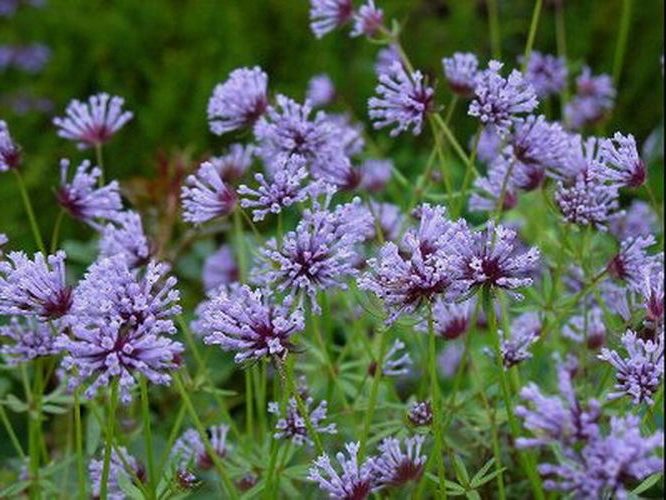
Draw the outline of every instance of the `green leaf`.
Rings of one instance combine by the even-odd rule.
[[[30,484],[30,481],[21,481],[12,485],[5,489],[0,491],[0,498],[9,498],[15,496],[27,489]]]
[[[467,471],[464,463],[460,457],[457,454],[453,456],[453,463],[455,471],[456,477],[461,484],[467,488],[469,485],[469,475]]]
[[[143,500],[144,496],[140,489],[135,486],[132,481],[130,477],[125,474],[120,474],[116,476],[119,486],[122,491],[131,498],[137,500]]]
[[[87,416],[85,424],[86,448],[86,453],[89,457],[95,454],[98,448],[101,437],[101,428],[99,423],[91,411]]]
[[[631,491],[631,493],[638,495],[646,491],[656,484],[660,480],[664,473],[656,473],[648,477],[639,484],[636,488]]]
[[[16,413],[22,413],[27,411],[29,407],[26,403],[18,398],[12,394],[8,394],[3,404],[9,408]]]
[[[475,489],[486,482],[488,481],[484,480],[485,476],[494,463],[496,459],[492,458],[488,460],[474,476],[469,484]]]

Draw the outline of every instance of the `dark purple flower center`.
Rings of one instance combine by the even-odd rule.
[[[461,316],[457,317],[445,324],[444,328],[439,330],[440,335],[444,338],[450,340],[457,338],[461,335],[466,331],[468,326],[468,322],[467,318]]]
[[[503,277],[503,272],[499,262],[497,258],[489,258],[487,257],[482,259],[481,267],[482,271],[485,276],[485,283],[492,285],[497,284],[497,281]]]
[[[415,481],[419,479],[423,472],[423,466],[415,463],[410,458],[405,458],[398,466],[395,470],[394,474],[390,482],[391,485],[398,486],[413,480]]]
[[[367,481],[361,481],[363,482],[358,482],[353,485],[349,494],[344,497],[344,500],[363,500],[369,496],[371,489],[371,484]]]
[[[645,183],[647,176],[647,172],[645,167],[645,163],[639,159],[634,166],[630,177],[627,182],[628,187],[636,188],[641,186]]]
[[[55,319],[63,316],[70,310],[72,303],[72,287],[65,287],[55,292],[51,299],[45,302],[42,306],[42,316],[49,319]]]
[[[104,124],[96,124],[90,126],[86,128],[81,137],[82,141],[92,145],[100,145],[107,141],[112,137],[113,131]]]
[[[56,193],[56,198],[59,205],[69,212],[71,216],[77,219],[83,219],[85,206],[78,195],[75,191],[66,186],[62,186]]]
[[[351,0],[344,0],[338,4],[337,21],[338,27],[344,24],[351,18],[353,14],[353,5]]]
[[[2,163],[6,164],[10,169],[16,168],[20,165],[21,161],[21,153],[19,148],[15,147],[8,147],[10,148],[0,150],[0,158],[2,158]]]
[[[243,119],[246,126],[250,126],[256,122],[264,113],[268,107],[268,103],[267,98],[263,95],[256,98],[251,109],[246,112]]]
[[[627,276],[627,272],[625,263],[622,254],[617,254],[609,263],[607,268],[610,275],[617,279],[624,280]]]

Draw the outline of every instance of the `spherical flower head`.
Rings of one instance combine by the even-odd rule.
[[[238,187],[238,192],[242,197],[240,204],[242,208],[252,208],[253,221],[262,221],[270,213],[277,214],[287,207],[304,201],[309,197],[315,196],[323,190],[319,182],[309,183],[309,175],[304,158],[298,155],[282,156],[268,170],[267,175],[258,172],[254,177],[259,186],[253,189],[244,184]]]
[[[384,73],[388,73],[395,62],[400,63],[402,61],[399,50],[396,45],[392,44],[388,46],[380,49],[377,54],[375,65],[374,64],[375,73],[379,75]]]
[[[650,204],[641,200],[634,200],[627,209],[617,214],[613,217],[609,223],[609,232],[619,241],[634,237],[643,236],[648,236],[656,232],[659,226],[658,218]]]
[[[228,153],[222,156],[210,158],[210,162],[214,165],[225,183],[232,183],[242,178],[249,168],[252,163],[253,157],[256,149],[252,145],[246,146],[236,143],[229,146]]]
[[[66,254],[59,250],[56,254],[45,257],[42,253],[36,253],[31,261],[24,252],[11,252],[6,256],[6,260],[0,261],[0,314],[23,316],[36,316],[43,321],[51,320],[59,318],[66,314],[72,305],[72,289],[66,284],[65,267]]]
[[[363,36],[372,37],[379,33],[383,26],[384,17],[383,16],[383,11],[375,6],[374,0],[367,0],[367,2],[361,6],[353,16],[354,25],[351,34],[352,37]]]
[[[462,262],[462,280],[466,281],[472,287],[501,288],[511,291],[523,287],[530,286],[534,280],[529,276],[534,272],[540,258],[540,251],[533,246],[524,252],[520,252],[517,247],[517,235],[515,231],[506,227],[489,222],[485,228],[467,235],[461,234],[456,243],[456,247],[461,256]],[[520,294],[512,292],[513,297],[520,298]]]
[[[616,188],[603,184],[596,179],[586,170],[577,175],[574,181],[566,184],[559,182],[555,194],[555,200],[564,218],[567,222],[582,226],[592,226],[601,231],[605,231],[608,221],[612,219],[619,207],[618,192]]]
[[[359,206],[361,201],[357,199],[351,203],[339,206],[333,211],[317,208],[305,212],[295,231],[291,231],[285,235],[280,248],[274,239],[269,241],[260,252],[262,264],[255,272],[255,280],[263,284],[288,293],[293,297],[307,295],[315,312],[320,310],[315,298],[318,292],[333,288],[346,289],[345,280],[357,274],[354,264],[358,256],[356,245],[365,239],[372,226],[372,218],[369,212],[354,210],[352,205]]]
[[[442,59],[443,70],[447,81],[452,91],[456,94],[462,97],[468,98],[473,96],[478,72],[478,60],[475,54],[471,53],[464,53],[456,52],[450,57]]]
[[[124,99],[117,96],[111,96],[107,93],[99,93],[89,97],[87,102],[82,102],[78,100],[72,100],[66,108],[64,117],[54,117],[53,122],[58,129],[58,135],[63,138],[75,141],[80,149],[84,149],[88,147],[98,147],[105,143],[134,116],[131,112],[123,110]]]
[[[647,177],[647,169],[645,163],[639,156],[634,138],[631,134],[624,136],[619,132],[614,135],[612,139],[605,139],[601,141],[600,148],[600,161],[593,173],[601,179],[619,187],[637,188],[645,184]]]
[[[344,500],[362,500],[368,497],[375,486],[372,460],[367,460],[359,464],[358,454],[360,445],[352,442],[345,445],[348,458],[341,452],[337,453],[336,458],[342,469],[342,475],[332,466],[329,455],[323,454],[316,459],[313,465],[309,470],[308,479],[317,483],[321,489],[328,494],[330,498]]]
[[[434,303],[432,310],[433,314],[433,325],[435,333],[445,340],[453,340],[463,335],[468,329],[470,325],[471,313],[474,306],[474,301],[470,300],[459,302],[448,302],[443,300],[439,300]],[[421,330],[427,331],[427,325],[419,325]]]
[[[55,344],[56,337],[52,328],[58,329],[54,324],[53,328],[49,323],[39,322],[29,316],[24,318],[13,316],[8,324],[0,326],[0,338],[10,341],[12,343],[4,343],[0,348],[0,352],[8,365],[13,366],[38,358],[57,354],[59,350]]]
[[[207,113],[211,131],[217,135],[221,135],[239,129],[252,126],[260,116],[264,114],[268,105],[267,87],[268,83],[268,77],[264,71],[258,67],[252,68],[238,68],[231,72],[227,80],[223,83],[217,84],[208,102]]]
[[[174,444],[170,456],[180,470],[186,470],[190,467],[194,466],[204,470],[208,470],[212,468],[214,464],[214,460],[209,454],[205,446],[204,441],[198,431],[194,429],[188,429],[183,434]],[[229,426],[223,424],[212,426],[206,430],[207,436],[212,448],[218,457],[222,458],[226,457],[229,451],[229,447],[227,441]]]
[[[312,31],[316,38],[320,39],[328,33],[342,26],[351,20],[354,12],[353,5],[351,0],[310,0],[310,26]]]
[[[133,268],[147,264],[150,259],[151,253],[151,246],[144,232],[140,215],[132,211],[125,211],[118,214],[114,222],[106,224],[101,230],[101,235],[99,243],[99,249],[100,257],[111,257],[115,255],[122,255],[127,262],[129,267]]]
[[[379,203],[371,200],[369,204],[369,209],[375,221],[372,235],[381,242],[390,241],[397,242],[403,226],[405,222],[405,218],[399,206],[389,203]]]
[[[306,100],[314,107],[322,107],[332,103],[336,96],[336,91],[334,83],[328,75],[324,74],[314,75],[309,81],[306,96]]]
[[[274,402],[269,403],[268,408],[268,412],[278,416],[278,419],[273,436],[276,439],[288,439],[297,446],[301,446],[305,444],[313,446],[312,436],[308,436],[308,429],[304,418],[299,411],[296,399],[291,397],[287,404],[286,410],[283,416],[278,403]],[[336,424],[333,423],[326,425],[321,424],[327,417],[327,401],[323,400],[314,408],[312,408],[314,401],[312,397],[307,397],[303,402],[309,418],[312,429],[318,434],[322,433],[333,434],[337,433]]]
[[[533,86],[538,97],[543,98],[550,95],[559,94],[566,87],[568,74],[565,58],[558,57],[548,54],[542,54],[537,51],[532,51],[528,60],[524,78]],[[519,62],[523,62],[524,58],[520,57]]]
[[[565,120],[569,127],[575,129],[579,129],[585,126],[593,125],[602,121],[614,105],[616,91],[613,85],[612,78],[608,75],[604,74],[597,76],[593,76],[589,67],[584,67],[582,72],[576,80],[577,91],[576,94],[565,107]]]
[[[412,481],[417,482],[422,476],[427,456],[421,455],[421,449],[426,437],[419,435],[404,439],[405,450],[403,451],[400,440],[390,437],[383,440],[378,447],[379,453],[372,461],[372,466],[376,479],[377,487],[390,486],[400,486]]]
[[[60,335],[57,345],[67,353],[62,362],[62,367],[71,372],[70,387],[76,387],[89,380],[90,384],[85,392],[86,397],[93,398],[100,387],[108,387],[114,380],[118,381],[121,401],[127,405],[131,400],[131,391],[140,375],[145,376],[151,383],[165,385],[171,381],[170,372],[178,368],[184,348],[179,342],[172,341],[168,336],[177,332],[171,317],[180,312],[178,291],[174,289],[176,282],[175,277],[165,277],[169,266],[151,261],[143,272],[132,271],[121,254],[99,260],[93,264],[75,290],[73,306],[67,318],[70,334]]]
[[[84,160],[78,167],[72,180],[68,182],[68,174],[70,163],[68,159],[61,159],[60,164],[60,186],[55,194],[59,205],[67,211],[72,217],[85,222],[98,229],[102,227],[97,220],[108,221],[118,220],[122,207],[118,182],[114,180],[103,187],[98,187],[98,181],[102,173],[100,167],[93,167],[89,160]]]
[[[477,74],[474,91],[475,98],[470,105],[467,113],[471,116],[478,117],[482,124],[486,126],[493,126],[500,135],[504,136],[508,134],[512,124],[520,114],[532,112],[538,104],[537,98],[533,87],[527,82],[519,71],[513,70],[506,79],[500,73],[503,64],[496,61],[490,61],[487,69]]]
[[[497,210],[508,211],[516,207],[518,200],[518,188],[517,184],[521,182],[525,185],[532,179],[542,178],[543,170],[537,165],[533,165],[533,169],[528,165],[521,171],[517,161],[502,155],[495,158],[489,168],[487,176],[479,177],[474,181],[475,192],[470,196],[468,205],[471,212],[493,212]]]
[[[414,135],[420,134],[423,122],[428,112],[432,111],[434,104],[434,90],[425,84],[423,74],[418,70],[408,75],[401,63],[394,62],[387,73],[378,73],[379,83],[376,89],[377,96],[373,96],[368,100],[369,114],[374,123],[374,128],[378,129],[393,125],[390,135],[394,137],[411,128]]]
[[[131,483],[137,479],[141,481],[145,480],[145,469],[124,447],[120,447],[111,451],[107,484],[107,498],[110,500],[124,500],[127,498],[125,492],[121,486],[121,479],[125,480]],[[93,498],[100,498],[104,463],[103,459],[92,459],[89,464],[88,470],[91,486],[91,490]]]
[[[188,222],[198,224],[229,214],[233,211],[237,201],[237,196],[235,191],[223,181],[214,164],[210,162],[203,162],[194,175],[189,175],[181,191],[181,199],[183,207],[183,219]]]
[[[407,418],[411,425],[417,427],[428,426],[432,424],[433,420],[432,406],[429,401],[418,401],[409,406]]]
[[[664,372],[664,361],[663,357],[664,345],[664,336],[662,332],[655,340],[645,340],[638,338],[635,332],[629,330],[623,335],[622,340],[626,353],[625,357],[621,356],[616,350],[602,349],[599,359],[606,361],[615,368],[617,383],[614,387],[618,390],[608,395],[608,399],[615,399],[629,395],[635,405],[643,403],[650,405],[654,404],[653,398],[660,386]]]
[[[214,253],[207,257],[204,263],[202,274],[202,281],[206,290],[212,290],[224,285],[229,285],[239,281],[239,269],[232,249],[230,245],[224,244]]]
[[[360,183],[360,187],[372,193],[381,192],[389,184],[394,166],[393,162],[391,160],[369,159],[364,161],[360,168],[360,172],[361,178]]]
[[[500,350],[504,367],[508,369],[532,357],[532,353],[528,349],[538,340],[542,327],[541,320],[537,312],[527,312],[517,317],[511,324],[510,331],[510,336],[501,331],[499,332],[502,338]]]
[[[636,292],[641,292],[644,281],[644,276],[645,272],[649,271],[661,260],[663,260],[663,254],[653,255],[647,254],[646,249],[657,243],[653,235],[648,236],[641,236],[634,238],[630,238],[621,242],[619,251],[611,260],[607,266],[607,269],[611,276],[626,283],[629,288]]]
[[[18,168],[21,163],[21,151],[18,145],[13,140],[10,134],[9,130],[5,121],[0,120],[0,172],[4,172],[10,170]]]
[[[603,310],[598,307],[594,307],[583,314],[571,317],[569,321],[562,329],[562,336],[570,339],[578,343],[586,345],[590,349],[594,350],[598,349],[603,345],[606,335],[606,328],[603,322]]]
[[[444,296],[458,296],[462,291],[456,279],[459,275],[459,262],[449,244],[457,235],[468,231],[464,221],[452,222],[448,220],[443,207],[435,207],[425,204],[420,207],[420,218],[419,227],[408,230],[403,240],[403,251],[393,242],[386,243],[380,248],[378,257],[368,260],[369,270],[358,281],[360,288],[370,291],[383,301],[388,313],[387,322],[392,324],[400,315],[414,313],[421,305],[434,302],[438,298]]]
[[[224,350],[236,352],[234,359],[239,364],[259,360],[263,358],[274,358],[283,359],[293,347],[291,336],[304,330],[304,316],[300,309],[291,310],[291,301],[287,300],[280,305],[268,290],[253,290],[246,285],[233,285],[227,289],[220,288],[205,302],[197,310],[198,318],[194,328],[207,344],[220,345]]]

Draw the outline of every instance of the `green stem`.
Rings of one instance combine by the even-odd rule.
[[[46,248],[43,241],[39,227],[37,223],[29,195],[22,176],[18,169],[12,169],[16,177],[18,186],[29,220],[34,239],[40,251],[44,254],[46,254]]]
[[[371,387],[369,399],[364,421],[363,432],[360,442],[360,448],[359,453],[361,457],[365,457],[365,454],[371,425],[377,400],[378,391],[381,379],[383,362],[386,346],[386,342],[388,334],[386,328],[381,328],[376,331],[379,338],[379,349],[376,363],[376,367]]]
[[[7,433],[17,453],[22,461],[26,458],[25,454],[20,444],[14,431],[10,421],[2,404],[0,404],[0,417],[5,427]]]
[[[253,398],[254,400],[252,381],[252,377],[251,370],[249,367],[244,371],[245,387],[246,427],[246,433],[248,436],[252,436],[254,431]]]
[[[488,17],[489,21],[489,27],[491,47],[491,51],[493,59],[500,60],[501,58],[501,41],[498,6],[496,0],[487,0]]]
[[[442,117],[438,114],[434,114],[433,117],[442,130],[447,140],[458,156],[468,168],[472,170],[474,174],[478,177],[479,173],[470,157],[468,157],[464,150],[453,134],[448,125],[444,121]]]
[[[50,250],[51,254],[55,253],[58,247],[58,242],[62,223],[65,213],[64,209],[61,209],[58,214],[54,227],[51,238],[50,243]]]
[[[524,60],[522,66],[522,71],[525,72],[530,58],[538,25],[542,7],[543,0],[536,0],[532,16],[532,18],[524,55]]]
[[[430,304],[428,312],[428,334],[429,338],[428,359],[430,386],[433,414],[433,422],[432,426],[435,440],[434,454],[436,459],[440,491],[438,497],[440,496],[445,499],[447,495],[445,483],[444,448],[444,441],[442,433],[442,421],[441,390],[439,384],[437,372],[437,364],[436,341],[437,335],[434,326],[432,307]]]
[[[633,3],[633,0],[623,0],[622,7],[622,12],[618,31],[618,35],[613,65],[613,80],[616,86],[618,85],[622,70],[623,63],[626,50],[628,37],[631,21],[631,15]]]
[[[118,381],[116,378],[112,383],[110,396],[107,401],[106,430],[106,439],[102,473],[100,491],[100,499],[105,500],[108,498],[108,484],[113,441],[114,441],[114,425],[116,418],[116,408],[118,396]]]
[[[85,460],[83,452],[83,443],[80,399],[79,394],[79,390],[78,388],[74,390],[74,411],[75,433],[75,445],[77,456],[77,474],[78,496],[79,500],[84,500],[86,497],[86,481],[87,479],[85,467]]]
[[[238,206],[233,213],[234,233],[235,252],[239,267],[239,281],[242,282],[247,278],[247,263],[245,251],[243,228],[241,210]]]
[[[147,385],[145,377],[141,377],[139,382],[140,388],[141,398],[142,430],[144,434],[147,460],[147,489],[151,498],[155,498],[155,490],[157,482],[155,475],[155,471],[153,451],[153,444],[151,424],[148,393]]]

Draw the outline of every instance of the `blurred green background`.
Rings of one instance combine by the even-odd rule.
[[[105,148],[107,176],[125,180],[139,176],[155,177],[157,163],[176,157],[187,160],[221,152],[226,141],[239,140],[233,136],[217,138],[208,131],[204,110],[212,88],[237,66],[260,65],[269,73],[271,89],[302,99],[309,77],[324,71],[332,77],[346,105],[351,106],[357,118],[367,122],[365,103],[375,84],[373,64],[378,47],[362,39],[349,39],[347,30],[316,40],[308,28],[308,2],[304,0],[146,0],[48,0],[43,9],[22,7],[13,18],[0,18],[0,44],[42,42],[52,49],[51,59],[40,74],[30,75],[11,70],[0,77],[0,95],[22,92],[53,101],[53,113],[14,114],[4,99],[0,112],[25,152],[24,174],[34,200],[43,232],[48,235],[56,215],[52,191],[58,180],[58,159],[68,157],[75,161],[92,156],[90,151],[79,152],[72,143],[58,138],[50,121],[53,114],[61,114],[70,98],[84,98],[100,89],[126,98],[126,105],[136,116]],[[441,81],[441,57],[458,50],[475,51],[485,62],[491,53],[485,0],[378,0],[388,19],[397,18],[404,26],[403,43],[417,66]],[[634,133],[641,142],[662,122],[663,93],[660,57],[663,52],[663,1],[647,0],[634,3],[626,55],[619,87],[618,104],[607,129]],[[565,0],[566,47],[573,69],[589,63],[594,72],[611,72],[623,0]],[[524,49],[533,6],[532,0],[499,0],[502,57],[510,66]],[[18,247],[35,248],[11,174],[0,177],[0,229],[8,234]],[[385,132],[375,134],[381,146],[408,176],[423,169],[419,164],[428,145],[428,133],[415,140],[410,134],[391,141]],[[556,53],[555,18],[547,0],[535,41],[535,50]],[[91,230],[67,220],[62,231],[67,239],[90,239]],[[455,123],[458,136],[466,141],[475,124],[458,108]],[[440,81],[440,102],[445,103],[449,97]]]

